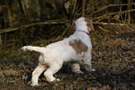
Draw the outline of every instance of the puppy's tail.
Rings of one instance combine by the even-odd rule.
[[[24,51],[30,50],[28,51],[33,51],[38,52],[42,54],[46,52],[46,48],[44,47],[31,46],[25,46],[20,49]]]

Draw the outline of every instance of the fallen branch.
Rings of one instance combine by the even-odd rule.
[[[21,28],[25,28],[37,25],[51,25],[60,24],[64,24],[68,22],[65,20],[57,21],[59,20],[50,20],[52,21],[39,22],[26,25],[23,25],[19,27],[14,28],[2,29],[0,30],[0,34],[8,32],[16,31],[17,30],[21,30]]]

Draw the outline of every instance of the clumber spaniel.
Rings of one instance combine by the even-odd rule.
[[[35,70],[33,71],[32,76],[32,82],[31,86],[35,86],[38,85],[38,79],[41,73],[45,70],[44,75],[46,77],[47,81],[51,82],[60,79],[56,79],[53,75],[57,72],[59,71],[62,66],[64,62],[71,62],[73,63],[72,67],[72,71],[78,73],[82,73],[80,70],[79,62],[81,61],[88,66],[90,71],[95,71],[95,69],[92,69],[91,62],[91,58],[92,58],[91,54],[92,48],[91,40],[89,36],[90,31],[94,30],[94,28],[92,22],[87,18],[81,17],[75,21],[73,27],[74,25],[75,31],[70,37],[64,39],[64,40],[56,42],[56,43],[49,44],[49,45],[45,47],[29,46],[25,46],[21,48],[24,51],[28,50],[33,51],[39,52],[41,54],[39,58],[39,63]]]

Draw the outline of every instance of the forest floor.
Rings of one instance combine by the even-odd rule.
[[[39,81],[39,85],[41,86],[35,87],[30,87],[29,85],[31,78],[31,74],[33,70],[34,70],[38,63],[38,58],[39,54],[34,52],[30,52],[26,53],[22,52],[19,50],[10,50],[3,52],[0,53],[0,58],[1,56],[0,63],[0,90],[37,90],[41,89],[48,90],[71,90],[75,89],[86,90],[131,90],[135,89],[135,31],[131,31],[133,32],[124,32],[120,34],[98,34],[94,34],[92,38],[93,49],[92,53],[93,57],[92,58],[92,64],[94,69],[95,67],[96,71],[94,72],[87,72],[82,68],[82,72],[83,70],[84,74],[75,74],[71,72],[71,68],[69,64],[65,64],[59,72],[54,75],[56,77],[61,79],[61,81],[54,83],[48,83],[43,75],[40,76]],[[98,35],[95,38],[94,35]],[[6,56],[9,55],[10,57]]]

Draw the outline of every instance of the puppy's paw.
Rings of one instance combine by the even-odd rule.
[[[72,71],[76,74],[85,74],[80,70],[78,71]]]
[[[94,69],[90,69],[91,72],[97,71]]]
[[[37,83],[32,82],[34,83],[31,82],[33,81],[28,81],[27,85],[30,86],[35,87],[40,85]]]
[[[80,74],[84,74],[81,70],[76,73]]]
[[[33,87],[38,86],[40,85],[36,83],[32,83],[31,86]]]
[[[61,81],[60,80],[58,77],[57,79],[56,79],[52,81],[47,81],[51,84],[54,84]]]
[[[58,78],[54,80],[51,82],[55,83],[60,81],[60,79]]]
[[[58,82],[61,80],[58,78],[55,80]]]

